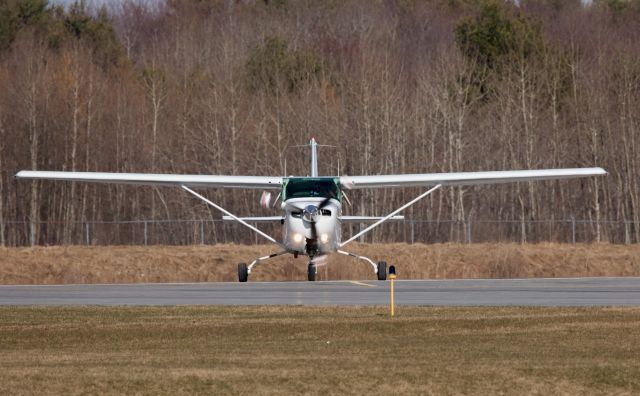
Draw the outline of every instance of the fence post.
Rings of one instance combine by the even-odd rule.
[[[625,244],[628,245],[631,243],[630,238],[629,221],[625,220],[624,219],[625,231]]]
[[[574,217],[572,216],[571,215],[572,233],[572,244],[575,244],[576,242],[576,221]]]
[[[30,224],[29,231],[29,237],[30,245],[31,247],[36,246],[36,226],[37,226],[33,218],[29,217],[29,226]]]
[[[472,243],[472,224],[470,219],[467,224],[467,243],[470,244]]]
[[[200,222],[200,228],[201,244],[203,245],[205,244],[204,235],[204,220],[201,219]]]
[[[410,220],[411,230],[411,240],[410,238],[411,244],[415,244],[415,220],[413,219]]]
[[[148,244],[148,223],[145,219],[144,224],[144,245],[147,246]]]
[[[90,223],[86,222],[88,223],[85,223],[85,243],[88,247],[90,244]]]

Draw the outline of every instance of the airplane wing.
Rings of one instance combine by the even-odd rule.
[[[378,175],[362,176],[342,176],[340,180],[342,185],[348,189],[356,189],[392,187],[431,186],[440,185],[444,186],[451,185],[455,186],[503,183],[513,182],[547,180],[575,178],[602,175],[608,174],[603,168],[591,168],[552,169],[536,170],[490,171],[472,172],[441,173],[419,174]]]
[[[69,172],[47,171],[34,171],[22,170],[15,175],[16,178],[25,179],[39,179],[107,183],[132,184],[136,185],[169,186],[207,187],[262,189],[279,189],[282,184],[282,177],[256,176],[199,175],[154,174],[134,173],[113,173],[91,172]]]
[[[251,223],[263,223],[280,222],[285,219],[281,216],[267,216],[265,217],[241,217],[240,219],[246,222]],[[226,215],[222,217],[223,221],[235,222],[237,220],[230,216]]]
[[[342,223],[361,223],[374,222],[382,219],[385,217],[369,216],[340,216],[339,218]],[[388,219],[388,221],[399,221],[404,220],[404,216],[400,215],[396,215]]]
[[[383,217],[367,216],[341,216],[339,218],[342,223],[361,223],[372,222],[377,221],[383,219]],[[268,216],[264,217],[241,217],[240,219],[249,223],[259,223],[280,222],[285,219],[281,216]],[[390,218],[389,220],[394,221],[399,221],[404,220],[404,216],[397,215]],[[235,221],[237,220],[229,216],[222,216],[223,221]]]

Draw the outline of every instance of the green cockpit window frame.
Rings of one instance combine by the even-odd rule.
[[[341,195],[340,182],[339,178],[327,177],[290,177],[283,179],[282,196],[284,201],[293,198],[315,198],[320,197],[325,198],[329,197],[341,201]]]

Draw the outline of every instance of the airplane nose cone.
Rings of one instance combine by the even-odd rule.
[[[303,215],[305,220],[312,222],[316,220],[318,213],[318,209],[316,206],[312,205],[308,205],[303,211]]]

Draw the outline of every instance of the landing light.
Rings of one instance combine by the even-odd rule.
[[[329,239],[329,235],[327,234],[322,234],[320,238],[321,242],[323,243],[327,243]]]
[[[304,239],[303,238],[302,234],[296,233],[294,234],[293,235],[293,239],[294,241],[299,243],[300,242]]]

